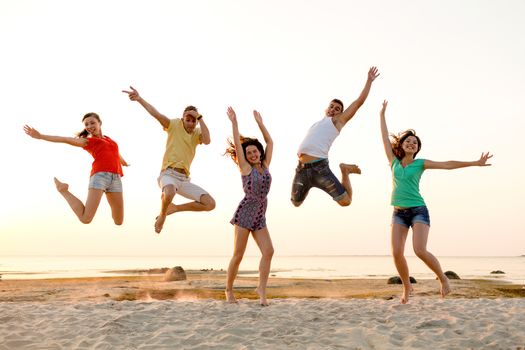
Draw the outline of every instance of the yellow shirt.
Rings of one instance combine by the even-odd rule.
[[[184,127],[181,119],[171,119],[168,128],[166,130],[168,134],[166,149],[163,160],[162,171],[169,167],[181,168],[185,170],[187,177],[190,173],[190,165],[194,158],[197,145],[199,145],[201,132],[200,128],[196,128],[191,134],[187,133]]]

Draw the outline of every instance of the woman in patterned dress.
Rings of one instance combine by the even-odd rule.
[[[273,142],[269,133],[263,123],[260,113],[254,110],[253,114],[266,143],[266,150],[257,139],[242,137],[239,133],[236,114],[232,107],[228,107],[227,114],[232,124],[233,140],[228,140],[230,145],[226,152],[238,166],[241,174],[245,196],[239,204],[230,223],[234,226],[235,237],[234,242],[234,251],[228,268],[227,281],[225,293],[228,302],[235,304],[236,300],[233,291],[233,284],[235,279],[247,245],[248,238],[251,233],[262,254],[259,266],[259,282],[256,291],[260,298],[260,305],[268,306],[266,295],[266,288],[270,270],[271,261],[274,251],[271,239],[266,224],[265,214],[267,205],[267,197],[271,183],[271,177],[269,169],[273,151]]]

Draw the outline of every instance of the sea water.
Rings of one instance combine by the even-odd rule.
[[[187,270],[227,270],[230,257],[226,256],[67,256],[1,256],[0,261],[0,272],[2,279],[29,279],[112,276],[126,274],[119,270],[144,270],[156,268],[180,266]],[[372,256],[339,255],[335,256],[274,256],[272,262],[271,277],[336,279],[351,278],[382,279],[397,275],[392,256]],[[525,256],[507,257],[445,257],[438,257],[444,271],[452,270],[464,279],[496,279],[519,284],[525,284]],[[407,256],[411,276],[417,279],[433,279],[436,275],[417,257]],[[245,276],[257,276],[260,256],[245,256],[241,264],[239,274]],[[502,270],[505,274],[490,274],[496,270]]]

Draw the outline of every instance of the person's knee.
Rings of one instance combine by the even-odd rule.
[[[340,206],[345,207],[346,207],[351,205],[351,200],[341,200],[337,202]]]
[[[296,201],[292,199],[291,200],[292,204],[296,207],[302,206],[300,205],[304,202],[302,201]]]
[[[349,206],[351,205],[352,201],[348,194],[346,192],[343,197],[337,200],[337,202],[339,205],[344,207]]]
[[[214,209],[216,207],[216,203],[214,199],[208,194],[201,196],[200,201],[205,207],[206,212],[207,211],[210,211]]]
[[[274,253],[274,248],[272,247],[266,248],[268,249],[263,250],[262,254],[264,258],[271,259],[273,257]]]
[[[414,247],[414,252],[418,258],[419,257],[421,259],[426,257],[427,255],[427,250],[425,248],[419,247]]]
[[[175,187],[171,185],[168,185],[163,188],[163,197],[166,199],[170,199],[170,200],[175,196],[176,192],[176,191]]]
[[[292,203],[295,207],[299,207],[303,202],[305,199],[308,192],[308,191],[304,186],[304,185],[300,183],[296,183],[295,179],[294,178],[294,183],[292,187],[291,195],[290,199]]]
[[[92,222],[93,218],[94,217],[84,217],[80,218],[81,223],[86,224],[90,224]]]
[[[235,251],[231,259],[234,264],[239,265],[243,258],[244,253],[243,251],[239,252]]]
[[[404,250],[401,248],[392,248],[392,255],[395,260],[396,258],[396,260],[404,257]]]

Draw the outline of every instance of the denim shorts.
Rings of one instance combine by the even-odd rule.
[[[122,184],[121,180],[120,175],[114,173],[108,172],[97,172],[90,177],[89,185],[89,189],[97,189],[102,190],[105,192],[123,192]]]
[[[430,226],[430,219],[429,212],[426,206],[416,206],[418,207],[400,208],[394,208],[392,219],[392,224],[399,224],[406,227],[412,227],[416,223],[422,223]]]
[[[328,159],[324,159],[311,163],[303,163],[299,162],[296,171],[292,186],[291,197],[291,202],[298,204],[302,203],[306,197],[311,187],[316,187],[326,192],[336,201],[338,201],[344,197],[347,192],[341,183],[330,169]]]

